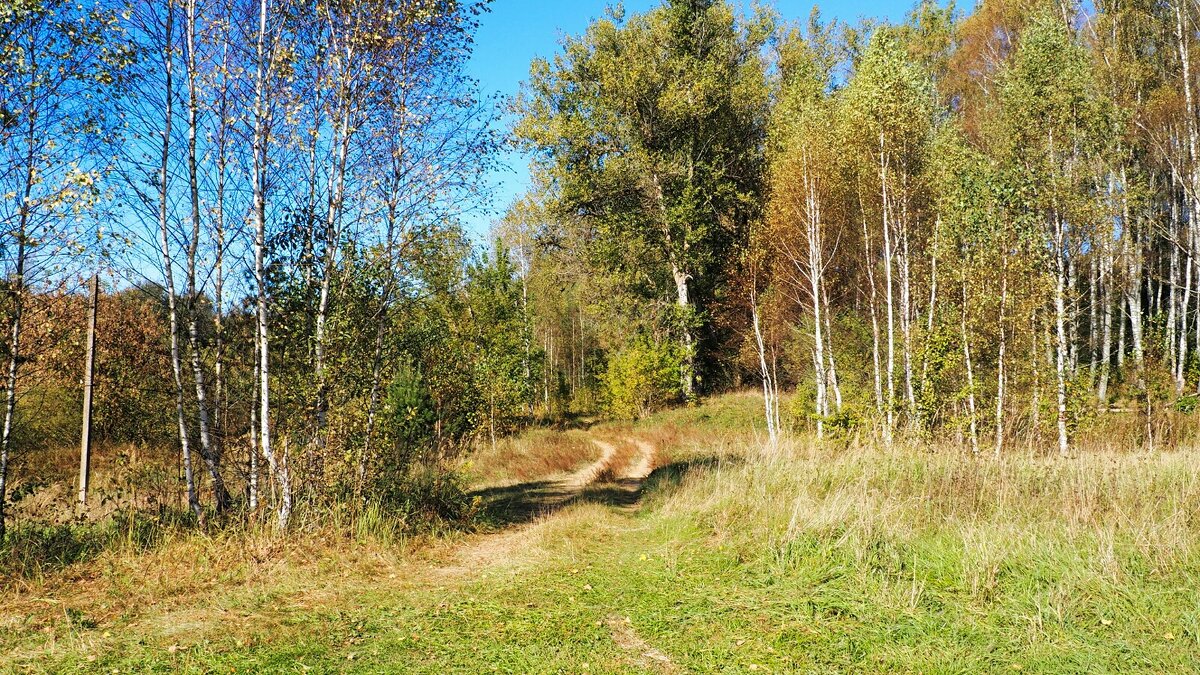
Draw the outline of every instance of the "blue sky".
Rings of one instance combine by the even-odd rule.
[[[609,0],[566,0],[562,1],[516,0],[493,0],[490,12],[483,16],[477,36],[476,49],[470,65],[470,73],[479,80],[483,92],[511,96],[517,92],[521,82],[527,77],[530,61],[536,57],[552,57],[557,51],[560,38],[565,35],[580,35],[590,21],[603,15],[605,7],[613,3]],[[478,238],[486,235],[492,222],[514,198],[524,192],[529,183],[526,158],[516,153],[506,153],[501,159],[502,168],[490,177],[496,189],[492,213],[477,212],[467,220],[469,228]],[[820,4],[823,18],[854,22],[863,16],[900,20],[914,3],[901,0],[831,0]],[[806,19],[814,3],[810,0],[775,0],[760,3],[774,8],[783,20],[791,22]],[[659,3],[651,0],[627,0],[624,4],[627,14],[643,11]],[[744,0],[735,0],[744,12],[751,5]]]

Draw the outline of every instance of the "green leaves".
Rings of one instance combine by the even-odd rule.
[[[517,141],[534,153],[536,169],[551,187],[552,212],[567,222],[578,219],[591,230],[587,242],[599,274],[616,277],[623,287],[649,304],[664,306],[682,299],[703,309],[730,268],[727,264],[759,210],[768,94],[762,50],[772,31],[772,21],[764,13],[747,22],[736,17],[730,3],[711,0],[676,0],[626,19],[620,11],[592,23],[581,38],[568,38],[553,62],[534,61],[529,80],[515,104]],[[693,341],[688,328],[674,327],[683,343]]]

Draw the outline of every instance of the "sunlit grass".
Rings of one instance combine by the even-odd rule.
[[[1070,459],[1014,452],[1000,459],[972,457],[960,448],[898,447],[892,450],[791,438],[771,451],[742,426],[753,411],[751,397],[728,397],[702,407],[671,412],[633,425],[606,425],[596,430],[603,438],[630,435],[659,442],[662,465],[645,485],[640,509],[632,511],[584,501],[511,532],[411,539],[365,518],[353,536],[326,531],[296,532],[286,542],[266,530],[235,535],[181,534],[148,551],[120,550],[9,592],[0,642],[7,665],[38,670],[235,671],[576,672],[1196,672],[1200,657],[1200,465],[1193,452],[1084,452]],[[530,452],[546,439],[517,439]]]

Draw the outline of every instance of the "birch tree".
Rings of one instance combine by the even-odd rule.
[[[873,222],[881,245],[878,265],[882,266],[882,294],[886,313],[886,350],[884,375],[886,432],[889,436],[897,425],[896,415],[904,402],[910,420],[916,421],[914,370],[916,308],[914,304],[914,258],[925,249],[928,224],[922,221],[921,173],[932,129],[932,92],[927,75],[906,59],[901,43],[889,29],[883,28],[873,34],[842,99],[838,115],[846,148],[859,160],[855,168],[864,223]]]
[[[1087,55],[1056,14],[1044,11],[1027,29],[1002,80],[1002,161],[1011,162],[1014,168],[1008,175],[1017,183],[1010,192],[1018,198],[1013,207],[1038,217],[1042,226],[1042,249],[1053,283],[1052,312],[1058,452],[1064,456],[1070,452],[1070,429],[1074,422],[1068,417],[1069,367],[1068,306],[1073,289],[1068,286],[1068,257],[1079,252],[1082,238],[1097,216],[1089,207],[1089,197],[1098,180],[1088,172],[1112,132],[1110,108],[1098,93]]]
[[[830,399],[836,375],[832,360],[831,311],[825,286],[830,275],[830,255],[826,232],[831,227],[824,212],[829,207],[841,168],[836,158],[837,149],[828,132],[834,125],[833,104],[829,97],[834,59],[828,52],[828,44],[818,28],[808,40],[793,33],[785,45],[781,61],[783,66],[781,91],[772,115],[771,130],[772,158],[770,176],[771,196],[768,219],[772,224],[772,243],[780,250],[781,268],[776,273],[794,302],[809,313],[804,325],[811,330],[817,438],[823,438],[825,420],[834,411]],[[840,408],[840,397],[834,397],[835,406]]]

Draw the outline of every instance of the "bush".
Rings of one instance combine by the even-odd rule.
[[[469,522],[478,509],[478,498],[472,498],[467,489],[467,480],[464,474],[434,464],[418,463],[402,474],[398,472],[385,472],[376,479],[365,513],[378,517],[388,516],[400,520],[406,530],[434,530],[448,524]]]
[[[653,409],[678,399],[680,395],[679,378],[681,360],[678,346],[654,342],[642,336],[610,358],[606,371],[602,377],[602,383],[606,410],[614,417],[628,419],[638,418],[649,414]]]
[[[195,519],[190,511],[163,508],[156,512],[125,510],[114,513],[111,518],[96,523],[46,523],[30,522],[8,531],[0,548],[0,577],[28,578],[92,559],[109,549],[126,546],[139,550],[149,549],[159,544],[168,533],[195,526]]]

